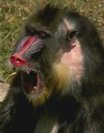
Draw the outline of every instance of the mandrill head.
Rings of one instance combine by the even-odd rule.
[[[23,35],[22,39],[20,39],[10,59],[12,64],[17,67],[20,68],[21,74],[22,87],[24,91],[25,94],[34,105],[39,105],[43,104],[48,101],[51,96],[55,94],[56,95],[63,96],[70,95],[73,93],[76,95],[75,93],[79,92],[78,86],[81,86],[82,78],[85,74],[86,70],[85,64],[88,59],[89,61],[89,56],[86,57],[85,52],[85,50],[91,52],[91,49],[96,49],[94,44],[93,46],[94,41],[93,32],[95,32],[93,25],[89,22],[89,20],[75,12],[70,11],[60,16],[60,19],[57,20],[57,24],[54,27],[53,32],[52,29],[48,31],[44,22],[43,28],[31,27],[26,28],[25,34]],[[51,8],[47,8],[48,11],[45,17],[41,17],[43,22],[48,16],[49,18],[49,12]],[[57,15],[58,10],[54,9],[54,13],[55,14],[51,16],[55,19]],[[91,66],[88,61],[86,65]],[[53,10],[52,8],[51,12],[51,14]],[[51,20],[50,25],[52,25]],[[89,43],[89,39],[90,37],[90,41]],[[86,60],[85,62],[85,58],[87,58]],[[75,86],[77,85],[77,89]],[[74,92],[75,87],[76,89]],[[90,51],[89,49],[90,46]]]
[[[70,86],[74,78],[74,82],[76,82],[80,83],[80,81],[83,71],[82,63],[83,61],[82,50],[81,52],[80,44],[77,38],[78,30],[77,32],[76,26],[72,19],[69,18],[65,16],[61,17],[60,21],[53,33],[49,31],[48,32],[44,30],[30,29],[28,35],[26,30],[26,35],[23,36],[18,42],[10,59],[12,64],[20,69],[21,73],[21,80],[22,84],[21,85],[25,94],[30,101],[35,105],[45,104],[44,103],[49,100],[49,97],[54,94],[63,95],[67,94],[71,92]],[[76,17],[75,14],[69,13],[72,17]],[[32,34],[30,31],[32,30]]]

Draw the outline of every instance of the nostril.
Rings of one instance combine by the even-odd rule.
[[[24,66],[22,65],[26,64],[26,60],[22,58],[19,54],[15,54],[11,56],[10,59],[11,62],[14,66],[19,67]]]

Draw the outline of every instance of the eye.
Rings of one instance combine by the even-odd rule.
[[[66,41],[69,42],[70,42],[71,39],[76,35],[77,31],[68,31],[66,35]]]
[[[50,33],[43,31],[39,31],[39,36],[42,38],[46,38],[51,36],[51,33]]]

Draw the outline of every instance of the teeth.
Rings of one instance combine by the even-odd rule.
[[[27,74],[31,73],[30,72],[30,70],[26,70]]]
[[[30,70],[24,70],[24,73],[25,71],[28,75],[30,72]]]
[[[28,75],[31,71],[38,72],[37,69],[24,69],[23,71],[27,73]]]
[[[36,89],[37,91],[37,87],[33,87],[35,91]]]
[[[32,71],[37,72],[37,70],[35,69]]]

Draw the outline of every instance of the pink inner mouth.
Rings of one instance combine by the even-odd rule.
[[[23,87],[24,89],[27,94],[34,94],[34,95],[39,93],[43,90],[44,84],[43,80],[41,79],[39,74],[37,72],[31,71],[30,72],[26,73],[28,72],[22,72],[21,79],[22,77]]]

